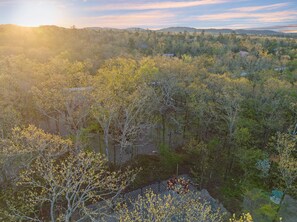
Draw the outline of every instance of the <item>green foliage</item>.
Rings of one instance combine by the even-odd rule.
[[[244,190],[238,178],[230,178],[229,180],[225,181],[223,185],[219,187],[221,188],[219,190],[220,194],[220,198],[224,204],[224,206],[228,209],[232,209],[232,212],[240,212],[241,208],[242,200],[243,189]]]
[[[255,221],[273,221],[276,217],[277,215],[278,205],[275,204],[269,199],[270,195],[268,192],[265,192],[259,189],[254,189],[247,191],[245,194],[244,206],[243,206],[246,211],[250,212]]]
[[[208,145],[206,144],[202,141],[200,142],[196,140],[192,139],[184,148],[185,153],[186,151],[187,158],[190,163],[192,163],[191,173],[193,176],[196,183],[200,185],[200,189],[201,188],[208,182],[208,176],[210,172],[211,164],[211,156],[213,149],[212,151],[213,146],[217,145],[215,140],[214,140]]]
[[[274,147],[277,152],[277,157],[278,157],[275,161],[277,162],[277,166],[279,171],[279,175],[284,184],[283,191],[284,189],[285,193],[291,190],[293,190],[296,185],[297,177],[297,161],[296,154],[297,144],[296,140],[297,136],[295,135],[290,134],[286,133],[282,133],[278,132],[276,136],[272,138],[272,142],[273,141],[271,145]]]
[[[133,184],[133,187],[141,187],[153,182],[157,180],[157,181],[169,178],[172,174],[172,172],[167,172],[169,171],[165,169],[163,164],[164,164],[158,156],[139,155],[133,160],[128,163],[128,164],[133,166],[134,167],[141,167],[142,169],[136,178]]]
[[[238,152],[237,156],[239,164],[244,173],[246,178],[251,177],[253,177],[257,175],[257,171],[258,172],[256,167],[257,161],[263,157],[263,151],[259,149],[242,149]]]
[[[242,148],[249,148],[249,144],[251,143],[251,134],[248,128],[238,128],[235,132],[235,138],[236,144]]]
[[[7,25],[0,28],[0,135],[3,140],[0,149],[2,162],[1,175],[17,176],[17,168],[35,159],[36,150],[43,148],[48,144],[43,140],[45,132],[30,128],[35,133],[20,135],[12,130],[13,127],[32,124],[59,135],[72,138],[76,152],[84,151],[88,149],[98,150],[98,146],[112,160],[111,149],[115,147],[114,156],[119,156],[116,165],[135,156],[136,152],[131,154],[125,153],[132,147],[137,147],[150,156],[142,156],[136,159],[136,165],[144,168],[137,185],[171,176],[177,172],[177,166],[193,174],[200,187],[211,189],[222,198],[231,210],[239,210],[242,191],[256,187],[266,189],[274,187],[290,187],[290,192],[294,193],[296,181],[295,172],[296,148],[290,136],[279,136],[278,142],[269,147],[269,139],[279,131],[281,135],[289,128],[296,128],[296,49],[297,43],[296,38],[257,36],[243,36],[234,34],[212,35],[205,33],[168,33],[149,31],[66,29],[55,27],[26,28]],[[19,141],[26,141],[29,146],[21,146],[26,156],[15,155],[15,149],[10,150],[3,157],[3,152],[9,143],[15,144],[9,148],[19,148]],[[152,145],[161,144],[158,155],[151,155]],[[96,134],[103,144],[89,140],[89,133]],[[269,169],[266,164],[259,166],[259,161],[272,160]],[[270,209],[264,203],[262,211],[269,215]],[[10,183],[11,178],[3,176],[3,181]],[[265,169],[266,178],[260,178]],[[170,58],[163,54],[175,54]],[[274,149],[277,143],[281,149]]]
[[[257,214],[265,215],[265,217],[267,221],[271,221],[276,217],[277,213],[277,211],[278,207],[274,205],[270,204],[263,204],[265,205],[261,205],[261,207],[257,210],[254,212]]]
[[[164,164],[165,169],[170,170],[172,170],[176,168],[179,163],[181,163],[182,159],[181,156],[176,153],[168,148],[169,147],[165,145],[161,145],[159,149],[160,149],[161,160]]]

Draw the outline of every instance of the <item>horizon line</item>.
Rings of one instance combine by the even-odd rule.
[[[124,28],[114,27],[94,26],[90,26],[78,27],[75,25],[65,26],[53,24],[47,24],[35,26],[31,26],[21,25],[11,23],[8,23],[4,24],[0,24],[0,26],[3,26],[8,25],[21,27],[28,28],[36,28],[49,26],[68,29],[74,28],[77,29],[90,29],[94,28],[109,29],[123,30],[136,29],[154,31],[159,31],[164,29],[173,28],[185,28],[196,29],[200,31],[213,29],[211,30],[231,30],[236,31],[236,30],[257,31],[270,31],[278,33],[289,34],[296,34],[297,30],[287,30],[282,31],[280,30],[275,31],[277,29],[289,27],[296,27],[296,29],[297,29],[297,25],[294,24],[290,25],[279,26],[271,27],[263,27],[245,28],[241,28],[221,27],[206,27],[200,28],[202,27],[182,26],[171,26],[160,28],[153,28],[131,27]]]

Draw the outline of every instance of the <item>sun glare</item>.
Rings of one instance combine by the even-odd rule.
[[[62,9],[57,6],[53,1],[41,1],[37,2],[25,1],[19,5],[18,9],[15,14],[14,18],[16,22],[15,23],[19,25],[26,26],[33,26],[60,24],[62,17]]]

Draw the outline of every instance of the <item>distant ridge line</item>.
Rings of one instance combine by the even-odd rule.
[[[126,31],[139,32],[165,32],[178,33],[182,32],[195,33],[200,33],[204,31],[205,33],[218,34],[231,34],[233,33],[241,35],[264,35],[271,36],[292,37],[297,37],[297,33],[291,32],[283,32],[275,31],[267,29],[230,29],[226,28],[222,29],[208,28],[204,29],[200,28],[186,27],[170,27],[154,30],[141,28],[137,27],[133,27],[120,29],[121,28],[103,27],[92,27],[76,28],[75,26],[67,28],[53,25],[45,25],[37,27],[30,27],[22,26],[11,24],[0,24],[0,28],[9,27],[17,27],[26,29],[27,28],[51,28],[55,29],[56,28],[67,29],[71,29],[75,28],[76,29],[99,30],[106,30],[123,31],[128,30]]]
[[[128,28],[122,29],[117,28],[101,27],[88,27],[85,29],[102,30],[124,30],[142,32],[150,31],[163,32],[168,32],[177,33],[182,32],[197,33],[201,33],[203,30],[205,33],[220,34],[218,33],[225,34],[230,34],[232,33],[244,35],[244,34],[251,35],[273,35],[280,36],[278,35],[285,36],[292,36],[297,34],[295,33],[287,33],[281,32],[265,29],[230,29],[226,28],[222,29],[208,28],[204,29],[200,28],[186,27],[171,27],[154,30],[147,29],[135,27]]]

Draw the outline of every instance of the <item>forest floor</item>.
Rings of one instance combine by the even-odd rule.
[[[135,183],[130,187],[129,191],[135,190],[139,188],[147,186],[176,176],[178,170],[178,175],[185,174],[191,175],[190,165],[180,163],[177,170],[177,165],[166,165],[160,156],[156,155],[140,155],[132,161],[127,163],[129,166],[130,164],[134,167],[141,167],[143,171],[141,171],[136,179]],[[197,186],[198,190],[206,189],[212,197],[222,203],[227,210],[232,213],[237,213],[241,212],[242,206],[242,202],[243,198],[241,189],[236,185],[239,181],[235,181],[228,177],[226,181],[218,175],[214,175],[211,181],[206,182],[201,186]]]

